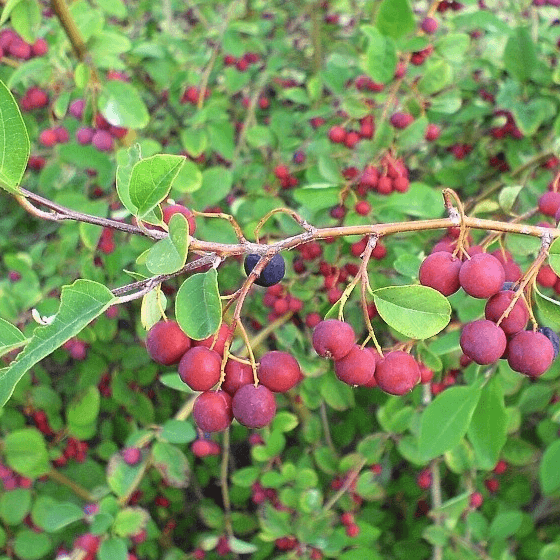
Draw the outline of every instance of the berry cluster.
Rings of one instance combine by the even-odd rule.
[[[334,370],[337,377],[343,382],[353,386],[378,387],[385,392],[394,395],[403,395],[413,389],[421,380],[420,366],[411,355],[403,351],[391,351],[382,356],[373,348],[361,347],[355,342],[356,338],[352,326],[342,321],[334,319],[329,319],[318,323],[313,332],[312,342],[315,350],[320,356],[334,360]]]
[[[462,261],[449,252],[437,251],[427,256],[420,267],[419,278],[422,285],[429,286],[448,296],[456,292],[461,288],[472,297],[488,300],[485,307],[485,319],[476,320],[465,325],[461,333],[460,344],[465,355],[479,365],[489,365],[501,358],[507,359],[510,366],[513,370],[532,377],[537,377],[546,371],[556,356],[552,340],[556,336],[549,328],[538,331],[524,331],[529,319],[529,311],[522,294],[517,293],[509,283],[503,284],[506,280],[506,271],[496,256],[482,252],[472,252],[468,260]]]
[[[0,33],[0,56],[12,56],[21,60],[28,60],[34,57],[44,56],[48,51],[48,44],[44,38],[39,38],[32,44],[27,43],[14,29],[3,29]]]

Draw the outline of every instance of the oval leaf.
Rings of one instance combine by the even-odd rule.
[[[422,414],[418,446],[420,453],[426,461],[438,456],[457,446],[466,433],[481,394],[481,385],[480,382],[464,387],[452,387],[439,394],[428,406]]]
[[[552,494],[560,490],[560,471],[559,467],[560,463],[560,440],[557,440],[547,447],[543,455],[539,469],[539,478],[541,487],[544,493],[548,495]]]
[[[0,371],[0,406],[4,405],[12,394],[15,386],[21,378],[30,368],[78,333],[88,324],[102,313],[114,302],[115,298],[109,289],[94,281],[81,279],[68,286],[64,286],[62,290],[60,307],[51,324],[36,328],[30,341],[25,348],[8,367]]]
[[[140,161],[135,164],[132,170],[129,187],[129,195],[130,201],[137,209],[139,217],[144,217],[152,210],[163,200],[167,197],[172,185],[180,170],[185,160],[184,156],[166,155],[158,154]]]
[[[548,260],[549,264],[557,275],[560,275],[560,238],[557,238],[550,246]]]
[[[203,340],[216,332],[220,325],[222,310],[217,279],[217,272],[214,268],[206,272],[196,274],[186,279],[177,292],[175,304],[175,314],[177,321],[184,332],[191,338],[197,340]]]
[[[449,322],[451,314],[451,307],[447,299],[437,291],[429,287],[416,285],[408,286],[390,286],[373,291],[374,301],[379,314],[388,325],[409,338],[420,339],[426,339],[435,335],[445,328]]]
[[[189,242],[189,231],[187,219],[181,214],[177,213],[172,216],[169,222],[169,235],[152,246],[147,255],[146,266],[152,274],[170,274],[179,270],[184,266],[187,257]]]
[[[36,478],[50,471],[51,467],[48,453],[45,441],[43,436],[36,428],[23,428],[12,432],[7,435],[4,440],[4,452],[8,466],[21,475],[31,478]]]
[[[13,96],[4,83],[0,81],[0,186],[13,194],[19,194],[18,188],[29,158],[30,150],[30,144],[26,127],[17,103]]]
[[[544,295],[538,290],[538,287],[535,283],[534,298],[539,314],[540,322],[556,330],[560,329],[560,303],[549,297]]]
[[[153,461],[154,465],[168,485],[177,488],[183,488],[188,485],[190,470],[188,460],[182,451],[177,446],[165,442],[159,441],[154,444],[152,451]]]
[[[149,113],[137,90],[129,83],[118,80],[110,80],[105,85],[99,96],[98,108],[103,116],[111,125],[128,128],[133,128],[137,129],[145,127],[149,121]]]
[[[76,521],[83,519],[84,514],[81,508],[75,504],[70,502],[59,502],[47,496],[40,496],[33,506],[31,514],[33,522],[38,526],[48,532],[56,532]]]

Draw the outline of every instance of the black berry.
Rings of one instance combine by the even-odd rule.
[[[278,252],[265,267],[258,278],[253,282],[259,286],[268,287],[278,283],[283,279],[285,272],[285,260]],[[250,254],[245,257],[244,268],[246,274],[249,275],[260,259],[260,255],[256,254]]]

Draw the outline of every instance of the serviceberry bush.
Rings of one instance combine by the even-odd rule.
[[[560,23],[557,1],[435,0],[122,2],[51,1],[4,2],[0,26],[0,181],[4,206],[0,218],[0,560],[320,559],[549,560],[560,558],[560,341],[560,158]]]

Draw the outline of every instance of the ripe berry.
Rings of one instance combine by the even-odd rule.
[[[494,478],[489,478],[484,481],[484,483],[489,492],[494,493],[498,491],[499,489],[500,484],[498,480]]]
[[[263,385],[256,387],[251,383],[242,387],[236,392],[232,402],[233,414],[236,419],[243,425],[249,428],[261,428],[269,424],[275,415],[276,411],[276,404],[274,395],[268,388]]]
[[[550,340],[542,333],[530,331],[521,331],[514,336],[510,341],[508,345],[508,363],[513,370],[531,377],[537,377],[543,374],[551,364],[554,359],[554,348]]]
[[[496,258],[489,254],[485,253],[475,254],[472,258],[462,263],[459,275],[459,280],[461,285],[466,292],[473,297],[478,298],[488,298],[500,291],[505,280],[505,272],[503,266]]]
[[[352,349],[355,343],[355,334],[351,325],[345,322],[334,319],[322,321],[315,327],[312,337],[312,343],[315,350],[320,356],[339,360],[348,354]]]
[[[539,327],[538,332],[543,334],[549,339],[553,346],[554,352],[554,359],[556,358],[560,350],[560,339],[558,334],[549,327]]]
[[[376,360],[370,349],[366,348],[362,349],[355,343],[349,353],[341,359],[335,361],[334,367],[336,376],[342,381],[350,385],[365,385],[369,383],[374,376],[374,372],[376,367]]]
[[[421,24],[421,27],[424,32],[428,34],[433,34],[438,28],[438,23],[436,19],[429,17],[425,17]]]
[[[519,266],[515,261],[513,257],[509,251],[505,251],[501,249],[498,249],[491,252],[490,254],[496,258],[497,258],[504,268],[506,281],[514,282],[521,278],[522,272]]]
[[[76,132],[75,136],[78,143],[82,145],[87,145],[91,143],[94,133],[94,129],[87,127],[80,127]]]
[[[355,147],[360,140],[360,136],[357,132],[353,131],[351,131],[346,134],[345,140],[344,138],[344,143],[347,148],[352,149]]]
[[[354,515],[350,512],[345,512],[341,514],[340,520],[343,525],[347,526],[355,523]]]
[[[439,137],[441,132],[440,127],[434,124],[429,124],[426,129],[425,133],[425,137],[426,141],[430,141],[429,142],[437,140]]]
[[[234,396],[235,392],[242,386],[253,382],[253,374],[251,366],[237,361],[229,359],[226,363],[225,368],[225,379],[222,385],[222,389],[232,396]]]
[[[187,219],[189,228],[189,234],[192,236],[196,230],[196,224],[195,217],[192,211],[186,207],[180,204],[174,204],[170,205],[163,209],[163,221],[168,225],[171,218],[173,214],[180,213]]]
[[[71,115],[78,120],[81,120],[85,107],[85,101],[82,99],[75,99],[70,105],[68,110]]]
[[[399,129],[403,129],[410,125],[414,121],[414,117],[411,114],[402,112],[398,112],[391,115],[390,122],[393,127]]]
[[[493,322],[488,320],[478,320],[467,324],[463,328],[460,339],[460,345],[464,353],[475,362],[480,365],[487,365],[496,362],[503,354],[506,348],[507,342],[506,336],[503,330]]]
[[[201,458],[212,455],[218,455],[222,452],[220,446],[218,443],[211,440],[203,439],[198,439],[193,442],[191,446],[191,450],[195,456]]]
[[[460,286],[459,279],[459,275],[461,267],[461,261],[448,252],[438,251],[427,256],[422,263],[419,270],[419,280],[422,285],[432,287],[447,297],[459,290]]]
[[[278,283],[283,279],[285,272],[285,263],[284,259],[280,253],[276,253],[272,258],[255,281],[254,283],[260,286],[268,287]],[[245,259],[244,268],[246,274],[249,275],[260,259],[259,254],[248,254]]]
[[[363,216],[367,215],[371,210],[371,206],[369,202],[364,200],[356,203],[355,208],[356,213]]]
[[[503,319],[499,325],[506,334],[510,335],[518,332],[525,328],[529,317],[528,309],[523,299],[519,298],[510,312],[508,316]],[[510,290],[502,290],[490,298],[487,302],[485,308],[485,318],[496,323],[511,303],[516,294]]]
[[[128,447],[122,450],[122,455],[124,462],[128,465],[133,466],[139,463],[142,457],[142,454],[140,449],[136,447]]]
[[[195,401],[193,409],[193,417],[198,427],[205,432],[217,432],[225,430],[231,423],[233,417],[232,410],[232,400],[229,394],[220,390],[215,392],[207,391],[200,394]]]
[[[31,47],[33,56],[39,57],[45,55],[48,51],[48,44],[44,38],[38,38],[33,44]]]
[[[392,188],[394,191],[401,192],[407,192],[409,188],[410,184],[408,178],[403,176],[399,176],[392,181]]]
[[[173,321],[160,321],[152,326],[146,338],[146,346],[148,353],[153,360],[163,365],[171,365],[179,362],[181,358],[191,346],[191,339],[182,331],[177,322]]]
[[[377,184],[377,191],[381,194],[389,194],[392,190],[392,180],[390,177],[384,176],[379,179],[379,180]]]
[[[423,469],[418,475],[416,480],[417,484],[420,488],[425,490],[430,488],[432,484],[432,472],[428,469]]]
[[[542,195],[539,199],[538,204],[539,211],[544,215],[554,217],[556,213],[560,208],[560,192],[548,191]]]
[[[286,352],[276,351],[271,351],[264,354],[261,358],[258,372],[259,382],[273,392],[286,392],[303,379],[302,373],[299,365],[296,359],[290,354]]]
[[[540,286],[544,287],[549,288],[553,287],[558,279],[557,275],[552,268],[548,265],[544,265],[539,269],[536,280]]]
[[[112,151],[113,147],[114,140],[110,133],[104,130],[97,130],[94,134],[92,138],[92,144],[97,150],[102,151]]]
[[[340,126],[333,126],[328,133],[329,140],[334,143],[344,143],[346,136],[346,132],[344,128]]]
[[[380,389],[387,393],[394,395],[402,395],[412,390],[421,379],[419,366],[415,359],[409,354],[403,351],[394,351],[385,354],[385,357],[376,364],[375,373],[375,378]]]
[[[348,537],[353,538],[357,536],[360,532],[360,530],[359,526],[355,524],[351,524],[346,526],[346,533]]]
[[[503,460],[499,460],[493,470],[493,473],[496,474],[500,475],[504,473],[507,469],[507,463]]]
[[[479,508],[482,504],[484,500],[482,494],[479,492],[473,492],[470,497],[470,501],[469,504],[471,508],[475,509]]]
[[[190,349],[184,354],[179,363],[178,370],[180,378],[192,389],[196,391],[207,391],[213,387],[220,379],[221,365],[221,358],[218,353],[203,346],[198,346]]]
[[[40,133],[39,138],[39,142],[45,147],[49,148],[54,146],[57,142],[57,137],[56,132],[52,129],[45,129]]]

